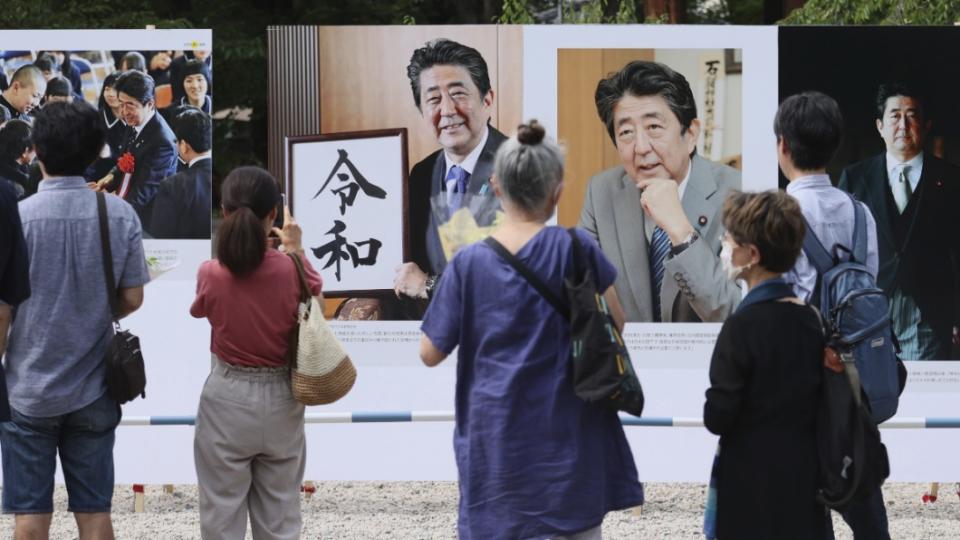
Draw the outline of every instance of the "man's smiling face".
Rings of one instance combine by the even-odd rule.
[[[486,95],[482,95],[465,68],[454,65],[434,65],[420,73],[420,110],[425,123],[434,134],[443,148],[453,155],[465,157],[474,149],[483,137],[485,127],[490,117],[493,100],[493,90],[489,91]]]

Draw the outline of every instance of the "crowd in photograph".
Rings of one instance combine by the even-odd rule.
[[[3,51],[3,67],[0,71],[0,180],[12,185],[20,201],[37,193],[43,175],[30,142],[34,116],[45,107],[57,102],[86,102],[96,108],[107,138],[95,161],[82,174],[92,189],[118,194],[135,208],[146,238],[209,239],[210,235],[212,176],[212,54],[204,50],[189,51],[90,51],[84,56],[68,51]],[[100,59],[93,64],[85,56]]]

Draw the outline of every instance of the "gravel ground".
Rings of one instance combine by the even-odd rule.
[[[302,502],[304,518],[303,538],[344,539],[447,539],[455,537],[457,490],[453,482],[319,482],[317,493]],[[639,514],[632,510],[609,514],[603,525],[604,537],[610,539],[666,539],[701,538],[702,510],[705,486],[697,484],[659,484],[646,484],[647,503]],[[145,513],[133,513],[134,497],[130,485],[117,486],[113,501],[115,530],[119,539],[199,539],[196,486],[188,485],[177,486],[173,494],[164,493],[161,486],[147,486]],[[954,493],[954,484],[942,484],[938,503],[923,505],[920,499],[927,485],[901,483],[884,486],[892,538],[898,539],[960,539],[960,501]],[[51,539],[76,539],[76,529],[71,515],[66,512],[66,494],[63,486],[57,486]],[[12,517],[3,515],[0,519],[0,538],[10,538],[12,534]],[[835,514],[837,539],[852,539],[849,531]]]

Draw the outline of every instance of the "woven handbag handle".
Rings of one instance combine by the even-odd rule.
[[[293,253],[286,254],[291,258],[297,271],[300,287],[300,291],[297,311],[295,315],[296,322],[291,331],[288,341],[287,362],[293,370],[297,370],[297,352],[299,345],[300,315],[300,305],[306,303],[309,310],[310,289],[306,279],[305,272],[302,261],[299,256]]]
[[[309,302],[311,297],[310,288],[306,275],[302,260],[297,254],[293,253],[286,254],[292,259],[297,270],[300,287],[300,295],[299,299],[301,303]]]

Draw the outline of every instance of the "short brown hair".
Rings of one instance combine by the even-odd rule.
[[[800,253],[805,232],[804,220],[798,203],[794,198],[778,190],[748,193],[733,190],[724,202],[723,211],[723,225],[730,236],[739,244],[756,246],[760,254],[760,264],[769,271],[781,273],[786,272],[793,268]]]

